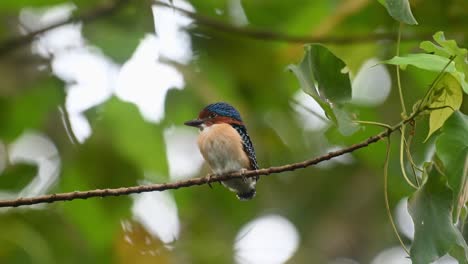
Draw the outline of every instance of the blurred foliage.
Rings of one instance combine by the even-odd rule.
[[[204,105],[217,101],[229,101],[241,112],[255,146],[260,167],[265,167],[301,161],[326,153],[334,146],[349,146],[383,130],[379,127],[361,126],[351,136],[343,136],[335,125],[324,131],[307,130],[295,111],[291,100],[301,89],[296,76],[286,70],[287,65],[299,64],[305,56],[303,44],[254,40],[195,24],[189,28],[194,58],[188,65],[176,65],[184,76],[186,84],[183,90],[170,90],[165,100],[165,116],[158,124],[145,121],[134,105],[113,97],[86,111],[93,133],[84,144],[71,144],[58,107],[64,105],[68,85],[53,76],[50,61],[32,54],[30,44],[0,56],[0,143],[9,145],[25,131],[36,130],[46,134],[56,145],[62,161],[60,179],[50,193],[136,185],[141,183],[170,181],[164,131],[194,117]],[[350,258],[368,264],[381,250],[399,245],[386,214],[383,193],[383,167],[386,147],[384,143],[377,143],[352,154],[352,163],[333,163],[328,168],[316,167],[264,177],[258,183],[257,196],[250,202],[239,202],[232,193],[218,185],[184,188],[173,192],[181,223],[180,237],[173,244],[165,245],[132,216],[133,197],[115,197],[74,201],[40,206],[8,209],[0,212],[0,263],[233,263],[235,258],[234,239],[241,226],[259,216],[275,213],[284,216],[298,228],[300,239],[299,249],[287,263],[327,263],[337,258]],[[417,220],[430,221],[435,233],[428,237],[427,227],[416,226],[416,241],[422,241],[412,252],[416,264],[450,252],[462,259],[467,246],[451,218],[463,220],[462,206],[466,201],[466,178],[462,178],[466,156],[466,129],[467,97],[465,89],[460,111],[440,122],[440,128],[424,143],[429,130],[428,114],[417,119],[410,152],[417,165],[429,160],[435,143],[437,156],[436,163],[446,174],[433,170],[429,172],[429,178],[415,194],[401,176],[398,152],[399,133],[393,135],[389,171],[389,198],[391,209],[403,198],[411,195],[412,216]],[[419,26],[403,26],[403,36],[424,32],[428,37],[401,42],[400,57],[395,57],[396,44],[392,41],[351,42],[345,45],[327,44],[325,48],[346,64],[352,78],[367,59],[374,58],[417,66],[401,71],[401,80],[407,108],[423,98],[440,70],[455,52],[454,72],[467,73],[459,48],[467,47],[468,5],[467,0],[414,0],[405,16]],[[387,14],[393,12],[375,1],[347,0],[333,1],[241,1],[250,26],[277,32],[320,37],[335,36],[359,36],[377,32],[396,33],[400,24]],[[110,16],[82,25],[82,31],[88,43],[118,64],[123,64],[130,58],[143,37],[154,32],[150,1],[131,1]],[[352,118],[394,124],[402,120],[394,66],[387,66],[392,78],[392,92],[384,103],[374,107],[349,104],[341,111]],[[20,35],[20,11],[27,7],[48,7],[65,2],[57,0],[1,0],[0,5],[0,41]],[[4,190],[19,190],[36,172],[31,165],[8,165],[4,171],[0,166],[0,187]],[[229,1],[191,0],[191,4],[199,14],[228,23],[232,22]],[[72,1],[77,7],[75,14],[91,11],[110,1]],[[422,67],[395,59],[436,57],[444,62],[424,61]],[[436,44],[421,43],[440,30],[446,35],[435,35]],[[123,228],[123,222],[133,224],[132,233]],[[197,174],[203,176],[210,171],[204,166]],[[381,1],[388,8],[390,2],[400,2],[405,6],[406,1]],[[454,76],[460,89],[463,78]],[[437,200],[425,200],[435,192]],[[426,71],[427,66],[438,67],[435,71]],[[457,47],[444,38],[456,40]],[[411,240],[404,237],[404,242],[410,244]]]

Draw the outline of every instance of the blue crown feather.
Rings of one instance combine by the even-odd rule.
[[[234,107],[227,103],[223,102],[219,102],[217,103],[211,104],[205,107],[205,109],[209,111],[217,114],[221,116],[224,116],[232,118],[242,122],[242,120],[240,114]]]

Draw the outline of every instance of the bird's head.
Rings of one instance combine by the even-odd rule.
[[[234,107],[229,104],[222,102],[211,104],[205,107],[199,114],[197,119],[191,120],[184,123],[185,125],[190,126],[197,127],[203,130],[203,128],[211,126],[211,125],[224,123],[231,124],[243,125],[243,123],[239,113]]]

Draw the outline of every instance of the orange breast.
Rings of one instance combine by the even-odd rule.
[[[198,139],[198,145],[203,156],[209,165],[215,173],[221,173],[240,170],[241,168],[250,169],[250,162],[246,154],[243,149],[242,141],[241,137],[235,129],[229,125],[224,123],[222,124],[215,124],[204,129],[201,133]]]

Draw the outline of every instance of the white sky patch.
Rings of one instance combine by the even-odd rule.
[[[399,201],[395,208],[396,225],[397,225],[399,231],[403,234],[408,238],[412,240],[414,239],[414,234],[415,230],[414,228],[414,224],[408,210],[408,198],[406,197]]]
[[[295,226],[287,219],[278,215],[268,215],[256,219],[248,223],[241,228],[236,237],[234,246],[235,258],[235,263],[268,264],[278,264],[286,262],[297,250],[299,243],[299,235]]]
[[[387,249],[386,249],[378,254],[371,262],[371,264],[412,264],[411,259],[409,259],[407,254],[402,248],[398,246],[399,247],[394,247]]]
[[[458,264],[459,262],[454,258],[449,255],[444,255],[444,256],[437,260],[431,263],[432,264]]]
[[[79,48],[69,52],[59,53],[55,56],[52,62],[52,69],[55,75],[66,82],[66,87],[67,95],[65,103],[71,125],[72,131],[80,143],[84,142],[91,134],[92,130],[90,125],[83,113],[87,110],[104,102],[112,96],[116,78],[119,70],[119,66],[115,64],[109,59],[96,50],[85,48]]]
[[[291,103],[291,105],[296,112],[301,124],[305,130],[314,131],[320,131],[325,129],[329,126],[329,122],[325,121],[327,119],[323,110],[317,102],[310,96],[306,94],[301,90],[300,90],[294,95],[294,99],[301,105],[294,104],[296,103]]]
[[[389,95],[391,87],[391,80],[390,75],[387,69],[384,65],[380,64],[378,60],[374,58],[371,58],[364,63],[361,67],[353,81],[352,86],[352,102],[356,104],[370,106],[378,105],[384,102]]]
[[[51,55],[64,50],[65,49],[71,49],[84,46],[84,40],[81,34],[81,23],[71,23],[49,31],[39,36],[32,44],[32,52],[41,56],[47,58]],[[28,31],[38,30],[47,26],[64,20],[71,16],[76,7],[75,4],[67,3],[51,7],[43,8],[23,8],[20,13],[19,17],[22,26],[21,31],[26,34]]]
[[[191,60],[192,56],[190,35],[184,29],[192,24],[191,19],[167,7],[153,6],[155,28],[157,35],[149,34],[143,39],[131,58],[124,64],[122,68],[100,52],[97,48],[87,45],[81,33],[81,23],[68,24],[49,31],[41,35],[32,45],[32,52],[46,58],[51,58],[52,71],[56,76],[66,82],[66,109],[68,113],[72,130],[79,142],[83,142],[92,134],[92,128],[84,115],[85,111],[106,101],[115,93],[122,100],[134,103],[139,109],[143,117],[148,121],[159,122],[164,116],[164,103],[168,89],[182,89],[185,84],[183,77],[179,71],[171,65],[162,63],[162,59],[175,61],[179,63],[186,64]],[[26,8],[21,11],[20,20],[24,26],[23,33],[39,29],[68,18],[76,7],[72,4],[63,4],[52,7],[44,8]],[[194,12],[194,8],[188,3],[181,0],[173,1],[173,5]]]
[[[123,100],[134,103],[139,109],[142,115],[147,121],[154,122],[160,122],[164,116],[164,103],[167,92],[171,89],[182,89],[185,85],[182,74],[173,66],[162,61],[169,60],[184,64],[188,63],[192,59],[191,40],[189,34],[183,29],[192,23],[192,19],[186,17],[170,8],[155,5],[152,8],[153,12],[156,35],[152,34],[145,36],[129,61],[124,64],[118,78],[116,95]],[[176,0],[172,3],[178,7],[193,11],[193,7],[185,1]],[[170,4],[168,0],[164,2]]]
[[[182,127],[172,127],[164,130],[164,135],[166,146],[166,152],[168,161],[171,180],[175,181],[189,178],[197,174],[203,163],[203,158],[198,150],[197,143],[198,132],[193,129]]]
[[[6,154],[8,152],[9,163],[13,165],[25,163],[26,164],[32,164],[37,166],[37,173],[33,179],[21,190],[17,193],[13,193],[8,191],[0,191],[0,199],[12,199],[18,197],[26,197],[42,195],[46,193],[56,182],[60,174],[61,160],[57,149],[52,141],[47,137],[37,132],[28,131],[24,133],[8,146],[7,150],[2,155]],[[39,208],[43,206],[31,206],[28,208]]]
[[[160,48],[158,39],[153,35],[147,35],[141,42],[131,59],[124,64],[118,77],[116,95],[123,100],[134,103],[139,109],[142,115],[147,121],[156,122],[161,121],[164,116],[164,107],[165,97],[168,91],[173,88],[182,89],[185,84],[182,74],[173,67],[158,61]]]
[[[144,193],[133,196],[134,200],[132,211],[134,218],[142,224],[149,233],[158,238],[164,243],[169,243],[174,241],[178,238],[180,230],[180,224],[176,202],[170,193],[166,191],[167,192],[156,192]]]
[[[170,8],[154,5],[152,8],[157,41],[159,48],[159,52],[162,58],[165,58],[184,64],[188,63],[192,57],[191,42],[190,36],[184,29],[192,24],[192,19]],[[194,7],[187,2],[180,0],[174,0],[172,1],[166,0],[161,1],[188,11],[194,12]]]
[[[77,139],[82,143],[90,136],[92,131],[88,121],[82,113],[90,108],[100,104],[111,97],[119,67],[95,48],[86,44],[81,32],[81,23],[72,23],[48,31],[40,36],[32,44],[32,52],[46,58],[51,58],[51,64],[52,70],[55,75],[66,83],[65,88],[67,93],[66,102],[66,109],[68,113],[72,130]],[[65,19],[71,16],[75,6],[71,4],[64,4],[46,8],[24,8],[20,14],[20,20],[24,27],[23,31],[26,33],[31,30],[36,30]]]
[[[348,258],[337,258],[329,262],[327,263],[329,264],[358,264],[360,263],[352,259]]]
[[[249,24],[249,22],[246,14],[242,5],[242,4],[241,0],[229,0],[228,3],[228,10],[231,23],[237,26],[245,26]]]
[[[72,130],[74,135],[79,142],[82,143],[91,135],[92,131],[91,125],[87,119],[84,114],[78,113],[74,113],[76,114],[69,114],[68,117],[70,122],[71,130]],[[73,138],[69,134],[70,140],[73,140]],[[69,131],[66,132],[69,133]]]

